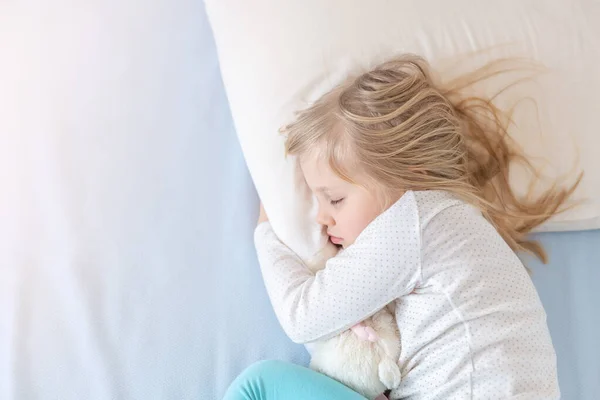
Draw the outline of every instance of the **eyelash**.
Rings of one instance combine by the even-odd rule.
[[[337,205],[343,201],[345,199],[343,198],[342,198],[338,200],[332,200],[331,199],[330,204],[335,206],[336,205]]]

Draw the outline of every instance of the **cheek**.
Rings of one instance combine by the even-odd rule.
[[[347,225],[346,228],[348,232],[348,238],[354,241],[358,235],[380,214],[376,208],[371,202],[364,204],[359,208],[353,211],[348,213]]]
[[[370,223],[374,218],[370,215],[357,212],[352,212],[345,221],[346,222],[344,228],[346,235],[345,239],[353,242],[360,234]]]
[[[357,235],[360,233],[373,221],[374,217],[369,214],[365,214],[358,217],[355,225],[357,230],[358,230]]]

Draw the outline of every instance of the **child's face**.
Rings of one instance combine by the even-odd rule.
[[[326,227],[332,243],[343,246],[345,248],[351,245],[362,231],[383,211],[375,195],[364,188],[345,181],[336,175],[329,166],[327,162],[312,156],[307,156],[301,160],[301,168],[307,183],[311,190],[318,200],[319,210],[317,217],[317,222]]]

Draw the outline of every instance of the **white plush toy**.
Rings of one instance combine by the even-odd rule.
[[[395,316],[395,305],[392,303],[361,323],[342,333],[330,339],[316,342],[310,344],[311,357],[310,368],[326,375],[346,385],[369,399],[373,399],[387,390],[396,388],[401,383],[401,374],[398,362],[400,355],[400,338]],[[308,263],[308,267],[314,273],[324,268],[327,257],[324,251],[329,252],[329,256],[334,255],[336,250],[332,246],[328,246],[318,258]]]

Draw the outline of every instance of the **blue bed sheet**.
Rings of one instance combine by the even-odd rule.
[[[600,313],[598,309],[600,305],[600,292],[596,286],[600,275],[600,230],[590,231],[546,233],[536,235],[549,253],[549,263],[545,265],[525,257],[525,261],[533,270],[533,279],[548,314],[548,323],[557,354],[559,378],[563,399],[596,399],[600,390]]]

